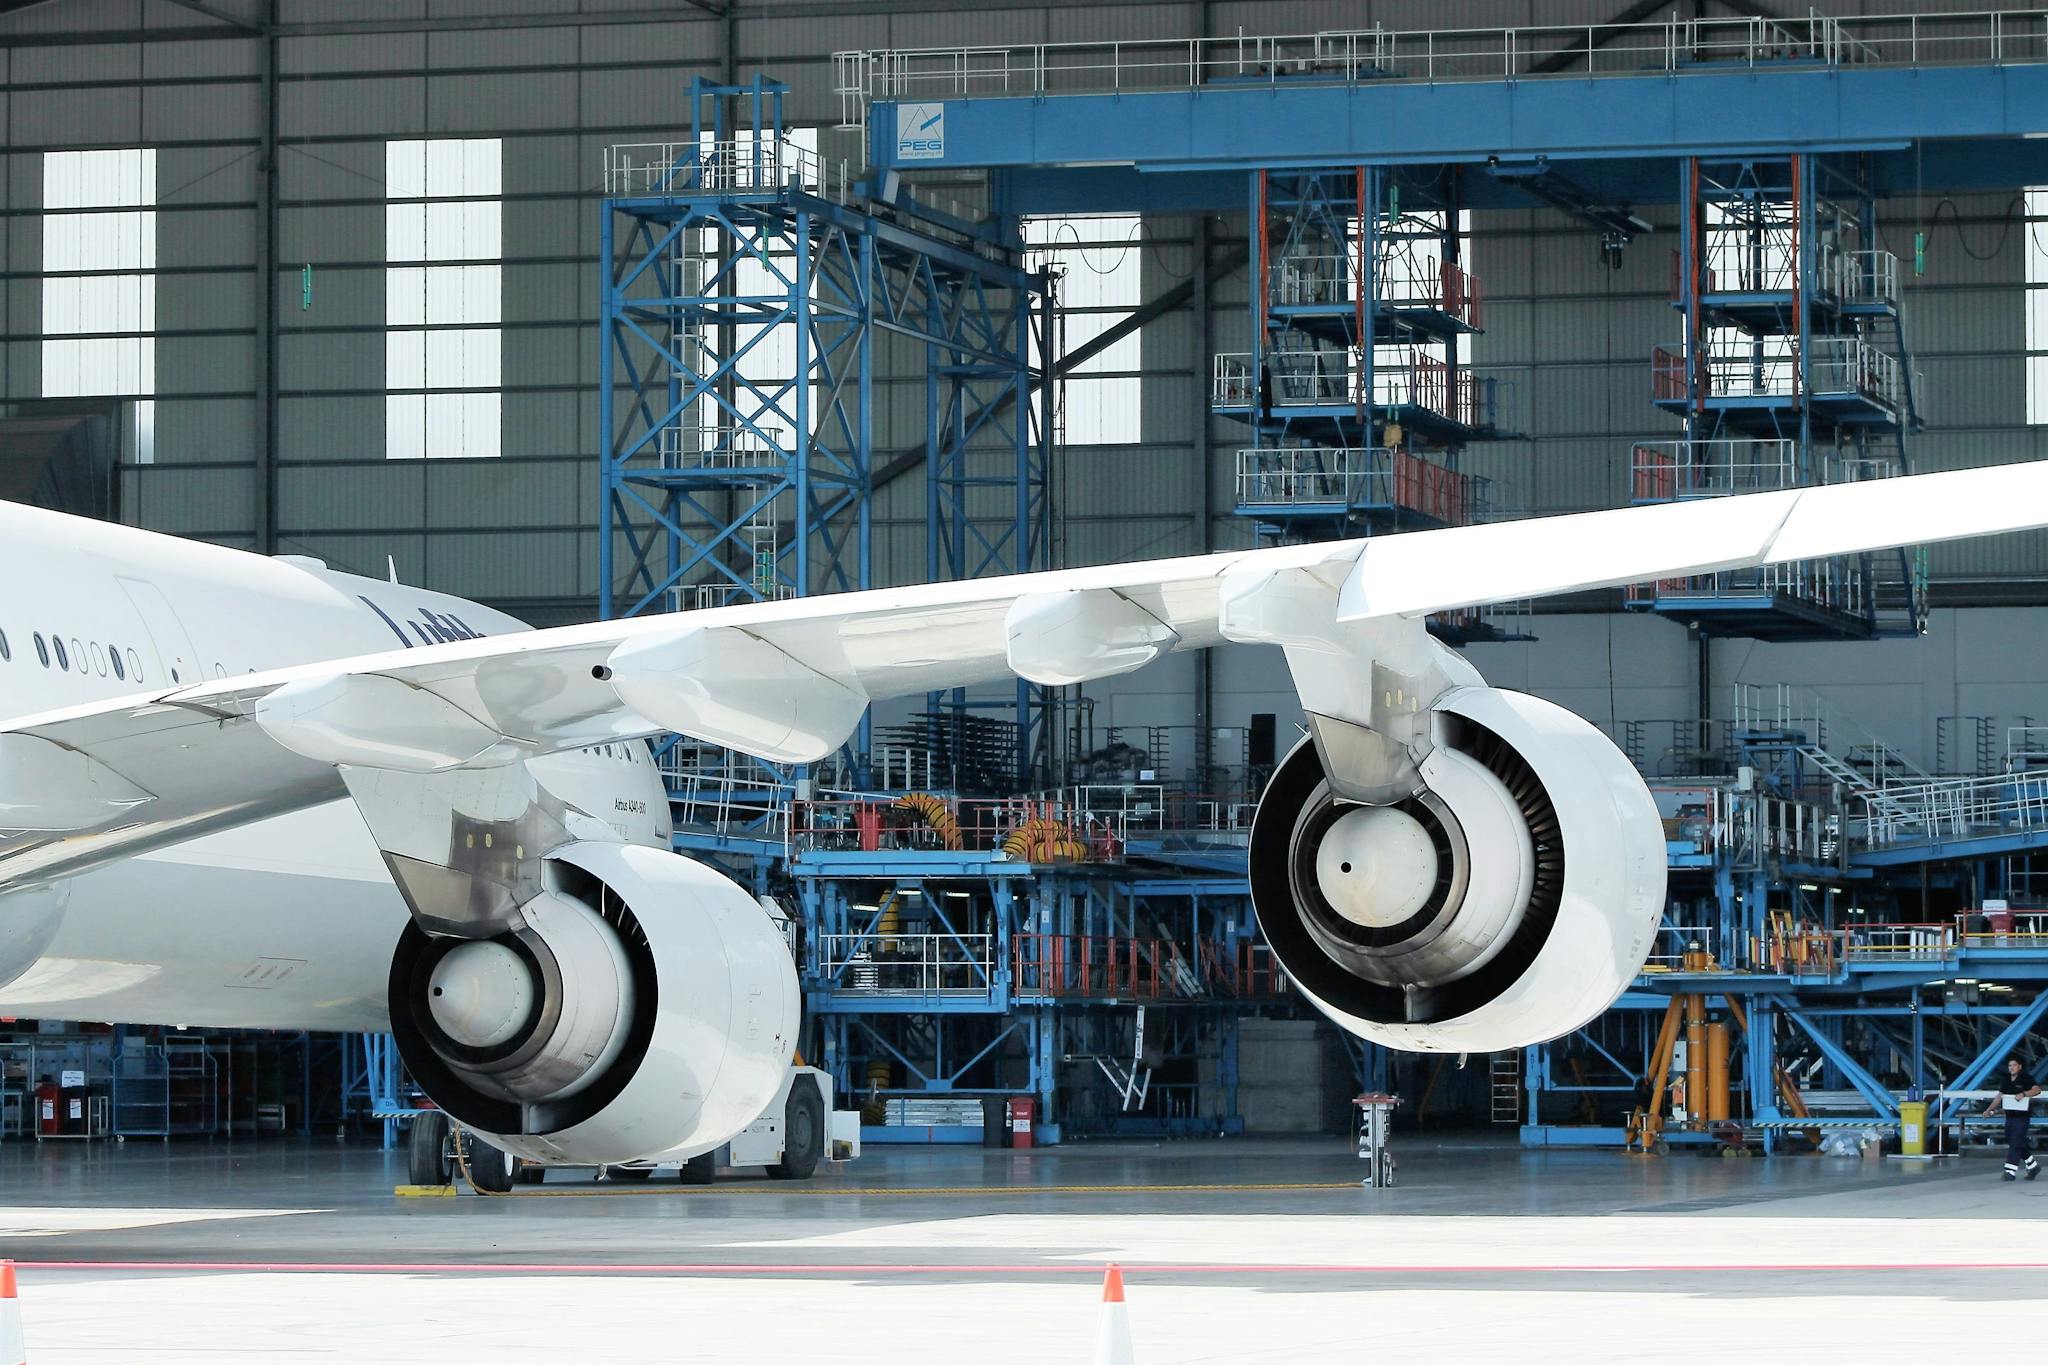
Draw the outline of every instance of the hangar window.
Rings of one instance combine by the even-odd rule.
[[[397,459],[498,456],[501,452],[502,246],[502,139],[392,140],[386,147],[387,457]]]
[[[2026,229],[2024,246],[2026,298],[2025,325],[2027,422],[2031,425],[2048,425],[2048,186],[2026,188],[2024,193],[2025,225]]]
[[[1140,218],[1131,214],[1083,217],[1036,217],[1023,220],[1029,269],[1050,268],[1059,276],[1058,355],[1071,355],[1130,317],[1141,301],[1142,236]],[[1136,444],[1141,438],[1141,341],[1133,331],[1074,368],[1059,386],[1058,420],[1065,444]]]
[[[137,464],[153,461],[155,364],[156,156],[153,148],[48,152],[43,155],[41,390],[43,397],[135,396],[131,450]]]

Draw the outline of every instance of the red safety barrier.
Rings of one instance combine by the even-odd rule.
[[[1394,452],[1394,500],[1396,505],[1451,525],[1463,525],[1470,519],[1469,481],[1467,476],[1403,451]]]
[[[1633,452],[1633,498],[1638,501],[1667,501],[1676,498],[1677,467],[1674,457],[1637,444]]]
[[[1663,347],[1653,349],[1653,399],[1684,399],[1687,395],[1687,372],[1683,357]]]
[[[1183,958],[1178,945],[1168,940],[1119,937],[1032,934],[1017,936],[1013,944],[1013,979],[1019,995],[1038,996],[1151,1000],[1181,993],[1178,985]]]
[[[1476,377],[1468,370],[1453,371],[1447,362],[1426,356],[1417,356],[1412,367],[1410,402],[1467,426],[1478,426],[1478,390]]]
[[[1205,941],[1201,946],[1201,963],[1204,979],[1212,989],[1234,998],[1253,999],[1277,997],[1289,993],[1289,981],[1268,945],[1254,942],[1240,942],[1233,953],[1222,944]]]
[[[1475,330],[1482,326],[1482,307],[1479,280],[1455,263],[1446,261],[1442,264],[1441,278],[1442,310]]]

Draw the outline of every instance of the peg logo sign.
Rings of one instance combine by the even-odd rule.
[[[899,106],[897,110],[897,158],[899,162],[942,158],[945,150],[944,105],[936,103],[918,103]]]

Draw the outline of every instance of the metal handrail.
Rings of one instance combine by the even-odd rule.
[[[1832,67],[2034,63],[2048,60],[2048,23],[2037,9],[2007,9],[1954,13],[1804,18],[1675,18],[1663,22],[1405,31],[1378,28],[1290,35],[851,50],[834,53],[835,91],[841,96],[843,126],[864,127],[868,101],[1185,90],[1248,85],[1431,83],[1664,74],[1670,76],[1792,64]]]
[[[1863,961],[1942,961],[1954,955],[1957,946],[1953,926],[1940,924],[1857,924],[1840,931],[1842,959],[1846,962]]]
[[[1632,490],[1636,501],[1663,501],[1785,489],[1802,485],[1795,442],[1789,439],[1732,439],[1682,440],[1636,442],[1632,452]]]
[[[1393,496],[1392,452],[1388,448],[1288,447],[1239,449],[1237,466],[1237,502],[1239,506],[1337,505],[1347,507],[1390,504]]]
[[[1873,846],[1966,834],[1979,831],[2048,828],[2048,771],[1944,779],[1908,785],[1893,785],[1862,795],[1865,839]]]
[[[1812,391],[1817,394],[1857,393],[1894,408],[1903,406],[1905,398],[1904,369],[1898,358],[1855,337],[1819,337],[1812,339],[1807,372]]]
[[[1904,408],[1907,394],[1904,368],[1898,358],[1854,336],[1810,338],[1804,370],[1806,387],[1815,395],[1859,394],[1895,410]],[[1779,336],[1769,351],[1747,342],[1731,349],[1707,349],[1704,353],[1705,380],[1709,397],[1798,397],[1801,392],[1801,367],[1797,339]],[[1687,398],[1688,358],[1660,346],[1653,351],[1653,399]]]
[[[1899,298],[1899,262],[1895,254],[1881,249],[1846,251],[1833,248],[1823,248],[1821,264],[1823,278],[1839,299],[1846,303],[1869,304],[1894,304]]]
[[[1771,596],[1782,596],[1855,616],[1861,616],[1869,599],[1868,581],[1859,559],[1830,559],[1792,561],[1713,573],[1657,580],[1653,583],[1631,585],[1627,595],[1632,602],[1659,599]]]
[[[1644,968],[1673,973],[1682,970],[1689,952],[1696,946],[1703,952],[1708,963],[1717,963],[1713,951],[1714,931],[1711,926],[1679,926],[1666,924],[1659,926],[1650,951],[1645,957]]]
[[[791,137],[745,136],[718,141],[672,141],[608,145],[602,153],[602,181],[607,195],[771,192],[792,189],[845,200],[851,192],[852,181],[845,161],[834,166]]]
[[[875,932],[823,934],[813,937],[818,973],[836,992],[882,996],[986,997],[994,990],[994,937],[988,934]]]
[[[760,783],[684,770],[671,770],[665,762],[662,768],[669,788],[670,808],[676,825],[705,828],[725,832],[744,827],[753,837],[779,842],[785,838],[788,810],[779,789],[765,789]]]
[[[668,469],[749,467],[782,460],[785,456],[778,443],[783,435],[778,427],[708,424],[662,427],[657,434],[657,447],[662,466]]]

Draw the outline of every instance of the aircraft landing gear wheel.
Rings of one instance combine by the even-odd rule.
[[[694,1185],[711,1185],[716,1175],[717,1163],[715,1151],[689,1158],[680,1169],[679,1174],[682,1183]]]
[[[437,1186],[451,1184],[454,1178],[454,1156],[449,1122],[445,1114],[437,1110],[421,1111],[412,1119],[408,1137],[408,1183],[420,1186]]]
[[[513,1189],[518,1162],[516,1157],[465,1131],[463,1138],[470,1182],[478,1191],[498,1194],[509,1193]]]
[[[547,1166],[522,1160],[517,1166],[514,1176],[516,1183],[523,1185],[541,1185],[545,1179]]]
[[[824,1153],[825,1119],[822,1100],[816,1086],[805,1078],[793,1086],[785,1106],[784,1125],[784,1160],[767,1168],[771,1177],[786,1180],[803,1180],[811,1177]]]

